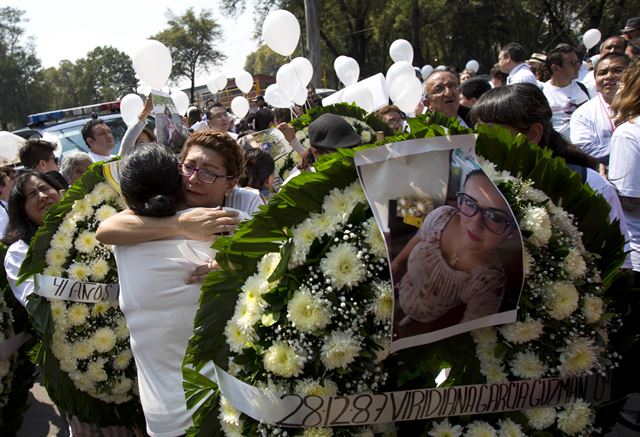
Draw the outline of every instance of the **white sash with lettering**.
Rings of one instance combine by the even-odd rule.
[[[67,278],[56,277],[36,274],[34,282],[34,293],[40,296],[52,299],[57,299],[76,302],[91,303],[110,301],[118,302],[119,288],[119,283],[109,284],[77,281]]]

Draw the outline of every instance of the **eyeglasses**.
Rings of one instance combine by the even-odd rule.
[[[56,165],[60,164],[59,163],[59,158],[55,156],[52,156],[47,159],[48,161],[53,160]]]
[[[503,210],[495,208],[483,208],[479,206],[477,201],[472,197],[462,192],[456,193],[458,210],[464,215],[468,217],[473,217],[476,213],[480,212],[483,226],[493,234],[500,235],[504,233],[513,223],[511,220],[511,216]]]
[[[576,60],[572,60],[568,62],[573,66],[574,66],[578,65],[582,63],[582,61],[578,59],[574,59]]]
[[[429,93],[429,94],[434,95],[439,95],[444,94],[447,88],[452,91],[458,91],[459,89],[459,84],[455,83],[451,83],[447,84],[439,84],[434,86]]]
[[[215,183],[218,178],[221,178],[226,180],[235,178],[233,176],[217,175],[207,170],[203,169],[199,169],[187,164],[181,163],[178,166],[178,173],[184,176],[189,177],[196,173],[197,177],[200,181],[204,183],[211,184]]]

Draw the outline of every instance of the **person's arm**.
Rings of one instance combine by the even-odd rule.
[[[238,212],[228,211],[217,208],[195,208],[182,214],[168,217],[151,217],[137,216],[131,210],[126,210],[111,217],[100,224],[96,233],[97,239],[103,243],[115,245],[128,245],[175,237],[183,237],[188,239],[205,241],[214,239],[221,233],[233,231],[239,222]]]
[[[153,109],[152,98],[147,97],[144,108],[139,115],[136,124],[129,126],[122,139],[120,150],[118,155],[123,156],[130,152],[130,151],[135,145],[138,138],[146,125],[147,118]]]
[[[10,246],[5,257],[4,264],[7,280],[15,297],[23,307],[26,307],[27,299],[28,295],[32,293],[34,289],[34,285],[33,278],[29,278],[18,285],[16,285],[19,275],[19,271],[24,260],[28,249],[28,245],[22,241],[18,241]]]
[[[392,260],[391,265],[392,273],[394,276],[394,280],[395,282],[399,281],[406,271],[406,263],[409,256],[414,247],[417,245],[420,240],[419,236],[416,234],[404,247],[398,255]]]
[[[280,123],[277,127],[278,131],[279,130],[284,134],[285,138],[289,143],[292,148],[301,156],[303,155],[306,150],[304,146],[303,146],[295,135],[295,130],[292,126],[287,123]]]

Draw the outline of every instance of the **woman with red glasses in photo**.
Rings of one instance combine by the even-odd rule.
[[[480,170],[473,170],[466,178],[462,192],[456,194],[456,207],[445,205],[435,209],[429,214],[416,234],[393,260],[391,264],[395,282],[399,284],[399,304],[404,313],[412,319],[424,323],[433,323],[459,306],[464,306],[464,311],[460,323],[497,313],[502,303],[507,278],[498,253],[508,239],[512,239],[517,229],[514,218],[505,199],[485,174]]]

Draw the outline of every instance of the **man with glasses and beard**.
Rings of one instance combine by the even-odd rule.
[[[574,47],[567,44],[560,44],[547,54],[547,67],[551,75],[551,79],[543,85],[544,94],[548,101],[552,111],[552,122],[553,128],[567,139],[570,139],[570,122],[571,116],[576,109],[591,98],[585,86],[576,80],[582,63],[578,58]]]

